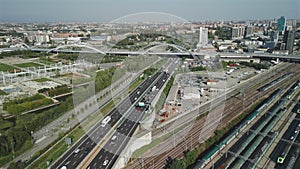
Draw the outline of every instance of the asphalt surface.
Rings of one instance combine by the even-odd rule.
[[[114,126],[122,116],[135,101],[139,97],[140,97],[156,78],[160,77],[159,76],[162,72],[159,71],[151,77],[149,78],[140,85],[139,88],[135,89],[130,95],[107,115],[105,116],[111,116],[111,119],[105,127],[101,127],[101,121],[97,124],[93,128],[90,132],[83,136],[81,140],[76,143],[76,145],[69,149],[55,164],[50,167],[53,169],[57,168],[59,169],[64,166],[68,168],[75,168],[83,161],[87,154],[89,154],[93,148],[97,145],[96,143],[100,142],[107,132],[109,132],[112,126]]]
[[[106,169],[113,168],[114,165],[122,151],[124,150],[131,137],[134,133],[139,124],[149,107],[148,108],[149,104],[146,107],[139,110],[135,109],[132,110],[129,115],[125,120],[117,129],[109,140],[91,162],[87,168],[90,169]],[[164,84],[169,76],[169,74],[165,73],[163,73],[163,74],[159,79],[154,86],[156,86],[157,90],[161,89]],[[155,91],[150,91],[146,94],[149,95],[153,92],[157,92]],[[114,137],[117,136],[117,140],[112,141],[114,140],[112,138]],[[149,100],[150,103],[153,100]]]

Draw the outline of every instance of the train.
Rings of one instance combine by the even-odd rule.
[[[259,92],[265,91],[273,87],[277,84],[281,82],[289,77],[293,75],[293,73],[288,73],[280,77],[265,85],[257,89]]]
[[[292,135],[290,137],[290,142],[288,142],[281,154],[278,156],[277,161],[278,164],[283,164],[283,161],[284,163],[286,157],[290,151],[291,148],[293,144],[292,143],[294,142],[298,135],[299,131],[297,129],[300,125],[300,124],[299,124]]]
[[[270,96],[261,103],[260,104],[256,106],[255,110],[240,124],[234,132],[233,132],[227,137],[218,145],[205,155],[201,161],[203,162],[199,165],[199,169],[202,168],[208,164],[223,148],[235,138],[237,134],[241,131],[258,116],[259,112],[260,113],[282,92],[282,89],[277,89],[277,90],[273,92]]]
[[[264,110],[276,97],[280,95],[283,91],[282,89],[277,89],[266,99],[263,102],[256,106],[255,111],[246,118],[235,131],[231,134],[225,139],[217,146],[214,149],[207,153],[207,155],[201,160],[202,162],[199,168],[202,168],[208,164],[233,138],[250,123],[254,120],[256,116]],[[289,90],[284,93],[282,98],[284,98],[283,103],[287,102],[288,96],[292,96],[296,93],[295,91],[299,88],[296,86],[300,86],[300,81],[297,81]],[[275,80],[275,84],[290,76],[293,73],[289,73]],[[279,162],[280,161],[284,161],[285,157],[282,153],[282,156],[278,157]],[[261,87],[261,91],[268,90],[266,89],[271,87],[269,86],[264,86],[267,88],[262,89]],[[274,85],[274,81],[270,83]],[[299,107],[299,112],[297,113],[300,113],[300,109]],[[283,110],[285,109],[284,107]]]

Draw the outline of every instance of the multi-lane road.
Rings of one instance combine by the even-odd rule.
[[[103,118],[110,117],[110,119],[106,125],[101,125],[101,121],[98,123],[73,146],[50,167],[54,169],[69,168],[75,168],[79,166],[82,161],[86,158],[99,143],[105,140],[104,138],[109,132],[113,130],[118,121],[127,116],[120,127],[118,127],[118,131],[113,131],[115,132],[113,136],[117,136],[113,144],[109,144],[105,146],[103,150],[112,150],[110,155],[105,153],[101,155],[103,152],[100,151],[99,156],[108,157],[112,156],[110,162],[106,162],[108,167],[114,164],[118,157],[118,152],[123,149],[114,149],[118,146],[125,147],[130,137],[134,132],[137,127],[139,122],[143,116],[144,112],[148,110],[148,106],[146,106],[140,110],[131,109],[135,103],[142,99],[139,99],[146,94],[145,92],[149,90],[153,85],[157,85],[157,88],[162,87],[169,75],[166,73],[160,70],[151,77],[146,80],[138,87],[134,91],[130,93],[129,97],[124,100],[118,105],[109,113]],[[173,66],[169,66],[170,70],[168,71],[173,71],[177,62],[173,59],[169,64]],[[92,165],[96,166],[92,161]],[[110,138],[109,141],[113,141]]]
[[[130,139],[131,138],[143,117],[148,110],[153,98],[148,100],[146,106],[138,110],[134,108],[130,112],[124,121],[117,129],[112,135],[107,143],[103,147],[90,163],[87,168],[90,169],[97,169],[104,168],[106,169],[113,168],[119,156],[125,148]],[[162,72],[161,71],[161,75],[154,85],[152,85],[146,93],[148,93],[144,97],[140,98],[139,101],[144,100],[145,97],[149,95],[157,94],[157,90],[160,90],[167,81],[170,75],[167,72],[173,72],[177,62],[171,63],[166,70],[166,72]],[[155,85],[155,90],[150,90],[154,87]]]
[[[145,91],[150,85],[160,74],[159,72],[149,78],[141,84],[139,88],[135,89],[128,97],[109,113],[106,117],[110,116],[112,118],[111,119],[105,127],[101,127],[101,122],[98,123],[89,133],[85,134],[79,142],[65,153],[51,168],[62,168],[64,165],[68,168],[76,168],[79,164],[85,157],[102,139],[111,129],[126,112],[130,106],[134,103],[137,98],[145,92]]]

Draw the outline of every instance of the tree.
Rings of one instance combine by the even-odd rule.
[[[175,159],[168,168],[169,169],[185,169],[186,167],[186,166],[183,161],[184,160],[176,159]]]

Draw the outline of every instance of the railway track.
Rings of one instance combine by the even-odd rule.
[[[165,168],[166,164],[170,158],[180,158],[184,156],[183,152],[189,149],[189,150],[193,149],[199,145],[199,140],[201,133],[203,137],[203,125],[206,119],[205,117],[201,119],[196,121],[195,121],[191,129],[188,133],[176,133],[175,138],[170,137],[167,142],[172,143],[172,139],[176,141],[177,144],[171,148],[169,146],[165,146],[161,149],[160,149],[162,153],[158,154],[159,155],[148,156],[144,158],[140,158],[129,164],[126,168],[130,169],[141,168]],[[259,80],[257,84],[253,84],[248,86],[247,90],[245,90],[244,99],[240,96],[236,97],[236,96],[226,100],[223,114],[221,126],[225,125],[237,116],[241,114],[244,110],[244,108],[247,108],[261,98],[261,96],[268,96],[268,94],[275,90],[275,88],[267,91],[258,92],[257,89],[262,86],[277,78],[286,72],[285,68],[289,65],[285,65],[282,69],[278,70],[279,74],[271,75],[272,76],[264,80]],[[204,131],[209,136],[213,135],[213,131]],[[291,71],[295,71],[299,67],[294,65]],[[224,109],[217,107],[215,111],[222,111]],[[276,85],[276,89],[280,87],[282,87],[282,83]],[[199,111],[204,111],[208,109],[202,108],[201,107]],[[162,131],[154,131],[153,135]],[[235,94],[239,95],[238,90]],[[243,104],[245,106],[239,106]],[[214,125],[213,123],[210,125]]]

